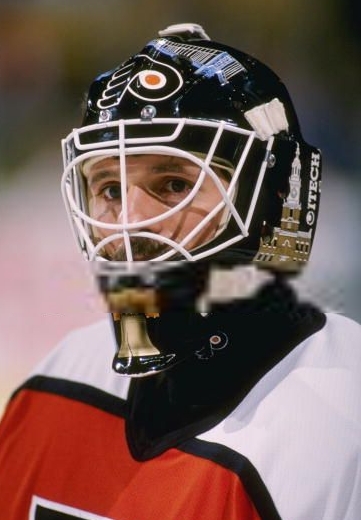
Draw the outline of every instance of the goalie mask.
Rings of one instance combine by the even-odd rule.
[[[285,86],[270,69],[249,55],[210,40],[201,27],[191,24],[181,24],[162,31],[137,54],[114,69],[99,76],[90,87],[82,125],[63,140],[64,169],[62,191],[75,236],[87,260],[108,260],[96,263],[99,282],[115,316],[135,312],[155,316],[164,310],[189,308],[204,287],[208,266],[214,264],[254,264],[259,268],[286,273],[296,273],[307,263],[314,238],[319,202],[321,166],[320,152],[303,140],[293,105]]]

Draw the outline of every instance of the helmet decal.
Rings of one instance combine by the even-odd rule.
[[[134,67],[134,63],[132,63],[120,68],[115,71],[111,78],[108,82],[105,89],[103,91],[101,96],[97,102],[97,106],[101,109],[105,109],[113,107],[119,104],[120,100],[119,93],[124,85],[126,84],[129,75],[131,71]]]
[[[157,90],[164,87],[167,82],[167,78],[164,74],[158,71],[154,70],[144,70],[139,73],[139,80],[142,86],[145,88]]]
[[[319,201],[319,195],[321,186],[321,182],[320,178],[321,174],[321,160],[320,153],[316,153],[312,152],[311,157],[310,175],[309,188],[307,202],[307,208],[306,221],[309,226],[315,225],[317,216],[317,208]]]
[[[132,78],[128,86],[128,89],[125,89],[123,94],[127,90],[140,99],[147,101],[162,101],[170,97],[180,90],[183,85],[183,81],[182,77],[176,68],[145,55],[139,55],[145,62],[149,62],[149,69],[146,69],[139,72]]]
[[[114,72],[110,80],[107,84],[97,104],[100,109],[115,107],[119,105],[126,92],[130,92],[134,96],[145,101],[162,101],[174,95],[183,85],[183,79],[179,72],[173,67],[145,55],[140,54],[138,58],[142,58],[145,62],[149,62],[149,68],[141,70],[133,76],[128,84],[124,88],[121,94],[119,95],[122,85],[125,84],[134,66],[127,65]]]
[[[172,58],[180,57],[188,59],[196,70],[195,74],[209,78],[213,76],[217,76],[221,84],[225,84],[231,77],[247,69],[226,51],[220,51],[215,49],[164,40],[152,40],[148,45],[153,47],[161,53]]]
[[[312,180],[316,175],[315,171],[320,165],[320,153],[312,153],[310,175],[310,184],[316,193],[314,198],[313,209],[306,212],[305,223],[301,220],[303,205],[301,198],[301,174],[302,166],[300,158],[300,146],[297,142],[295,154],[291,167],[291,173],[289,177],[289,189],[288,196],[284,198],[281,217],[279,226],[275,226],[261,237],[259,250],[254,260],[255,262],[268,265],[273,266],[287,270],[287,266],[291,267],[296,263],[302,264],[307,262],[311,251],[313,226],[315,223],[315,214],[310,212],[317,210],[320,187],[316,180]],[[267,228],[267,222],[264,222],[264,227]]]

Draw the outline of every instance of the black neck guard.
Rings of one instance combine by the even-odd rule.
[[[304,339],[323,327],[326,317],[311,305],[298,302],[292,290],[280,280],[266,286],[252,299],[213,306],[209,315],[205,318],[198,314],[177,313],[172,320],[164,321],[161,333],[164,340],[184,342],[186,348],[196,353],[171,369],[150,378],[132,381],[129,400],[129,415],[127,421],[127,434],[129,446],[134,457],[141,460],[153,457],[172,446],[213,426],[225,417],[246,395],[263,376]]]

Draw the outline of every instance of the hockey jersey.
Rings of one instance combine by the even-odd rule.
[[[227,379],[238,381],[237,370],[225,376],[214,351],[214,371],[210,382],[203,376],[193,378],[192,366],[188,366],[189,380],[182,385],[182,395],[189,393],[183,401],[177,398],[177,384],[158,377],[133,382],[114,373],[110,369],[114,353],[114,340],[108,320],[71,333],[36,369],[23,386],[14,393],[0,425],[0,519],[8,520],[250,520],[359,520],[361,508],[361,326],[340,315],[328,314],[319,321],[312,333],[298,338],[296,344],[268,363],[262,373],[256,373],[242,384],[242,391],[226,391]],[[272,333],[274,344],[278,343],[277,332],[282,336],[278,326]],[[252,349],[252,341],[244,337],[248,349]],[[198,396],[189,407],[191,394]]]

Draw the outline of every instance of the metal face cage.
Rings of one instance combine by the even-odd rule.
[[[108,244],[116,241],[124,243],[127,261],[133,261],[132,238],[143,237],[165,245],[161,254],[148,260],[152,261],[175,260],[201,260],[221,251],[247,237],[267,166],[267,158],[272,150],[273,136],[262,143],[265,151],[263,160],[257,166],[254,188],[247,208],[237,208],[237,194],[244,181],[244,166],[250,151],[257,141],[256,132],[238,127],[223,121],[209,121],[186,118],[153,118],[150,123],[137,119],[121,120],[90,125],[74,130],[62,141],[64,168],[61,186],[67,212],[77,243],[87,260],[102,260],[107,259],[103,252]],[[177,157],[188,160],[199,167],[199,175],[193,187],[181,202],[143,221],[131,222],[128,213],[127,176],[127,157],[147,154]],[[117,158],[119,162],[119,179],[121,195],[121,214],[117,222],[103,222],[92,217],[89,210],[82,168],[84,161],[107,157]],[[219,192],[219,200],[191,231],[178,241],[148,230],[152,225],[166,220],[191,205],[199,192],[206,178],[211,179],[215,190]],[[220,224],[213,238],[207,242],[190,249],[189,245],[215,217],[219,217]],[[207,149],[198,149],[198,143],[187,139],[187,135],[197,135],[198,131],[208,133]],[[239,143],[231,162],[222,156],[228,141]],[[223,186],[216,169],[224,169],[229,177],[228,186]],[[223,232],[231,221],[236,232],[222,239]],[[95,240],[94,229],[103,230],[104,238]]]

